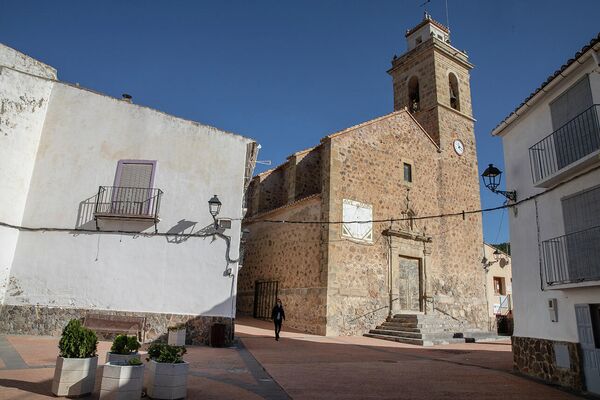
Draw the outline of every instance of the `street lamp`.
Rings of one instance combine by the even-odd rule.
[[[493,256],[496,261],[500,261],[501,257],[501,252],[497,249],[493,252]]]
[[[208,201],[209,207],[209,211],[213,218],[214,222],[215,229],[218,229],[219,226],[216,217],[219,214],[222,203],[221,202],[218,198],[216,194]]]
[[[490,164],[481,175],[485,185],[488,189],[494,193],[500,194],[504,196],[511,201],[516,202],[516,191],[508,191],[496,190],[500,184],[502,171],[500,170],[492,164]]]

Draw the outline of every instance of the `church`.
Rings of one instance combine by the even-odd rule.
[[[362,335],[397,317],[450,324],[459,329],[488,329],[484,271],[482,267],[482,223],[480,214],[462,212],[480,209],[479,178],[470,91],[469,72],[473,67],[466,54],[451,45],[449,29],[426,13],[424,19],[406,33],[407,50],[402,56],[394,56],[388,73],[393,82],[394,112],[328,135],[314,147],[294,153],[282,165],[253,177],[246,197],[247,211],[242,225],[247,234],[243,266],[239,273],[237,307],[238,315],[252,315],[257,318],[268,318],[276,297],[280,297],[286,310],[286,326],[321,335]]]

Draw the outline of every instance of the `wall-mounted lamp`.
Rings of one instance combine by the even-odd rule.
[[[494,260],[488,260],[485,254],[481,261],[484,271],[487,273],[492,264],[499,263],[500,267],[503,268],[507,265],[508,265],[508,260],[504,254],[496,248],[494,252],[493,251],[493,256]]]
[[[215,229],[219,228],[218,220],[217,222],[216,216],[219,214],[222,203],[221,202],[218,198],[216,194],[208,201],[209,207],[209,211],[213,218],[214,222]]]
[[[508,191],[496,190],[500,184],[502,171],[500,170],[492,164],[490,164],[481,175],[485,185],[488,189],[494,193],[500,194],[504,196],[511,201],[516,202],[516,191]]]
[[[497,248],[493,253],[494,260],[498,262],[499,260],[500,262],[501,254],[501,253]]]

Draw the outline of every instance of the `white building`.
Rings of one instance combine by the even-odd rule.
[[[57,80],[56,69],[0,44],[0,332],[58,335],[68,319],[90,313],[138,315],[146,318],[146,340],[165,333],[168,325],[187,321],[190,337],[194,342],[205,341],[212,322],[230,322],[235,314],[236,281],[240,243],[240,222],[243,215],[244,192],[253,171],[257,147],[253,140],[132,103],[130,99],[117,99]],[[231,219],[216,229],[207,203],[216,193],[222,204],[218,218]]]
[[[503,326],[498,326],[497,321],[500,316],[505,317],[510,316],[512,309],[512,273],[511,256],[484,242],[483,247],[483,257],[482,262],[486,275],[486,292],[488,307],[488,314],[490,318],[489,330],[505,330]]]
[[[516,191],[518,204],[510,213],[510,232],[513,263],[513,287],[515,328],[513,342],[515,366],[519,371],[565,386],[600,394],[600,103],[600,34],[550,77],[491,133],[502,137],[505,159],[507,188]]]

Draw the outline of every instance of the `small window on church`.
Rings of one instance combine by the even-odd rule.
[[[410,113],[414,113],[420,110],[420,99],[419,86],[418,77],[414,76],[409,79],[408,85],[408,96],[409,104],[408,102]]]
[[[420,36],[416,37],[415,42],[416,46],[417,45],[422,43],[422,38],[423,37]]]
[[[449,90],[450,106],[454,109],[460,111],[460,101],[459,96],[458,81],[456,75],[450,72],[449,77]]]
[[[403,163],[404,173],[404,181],[407,182],[412,182],[412,167],[411,165],[407,163]]]

